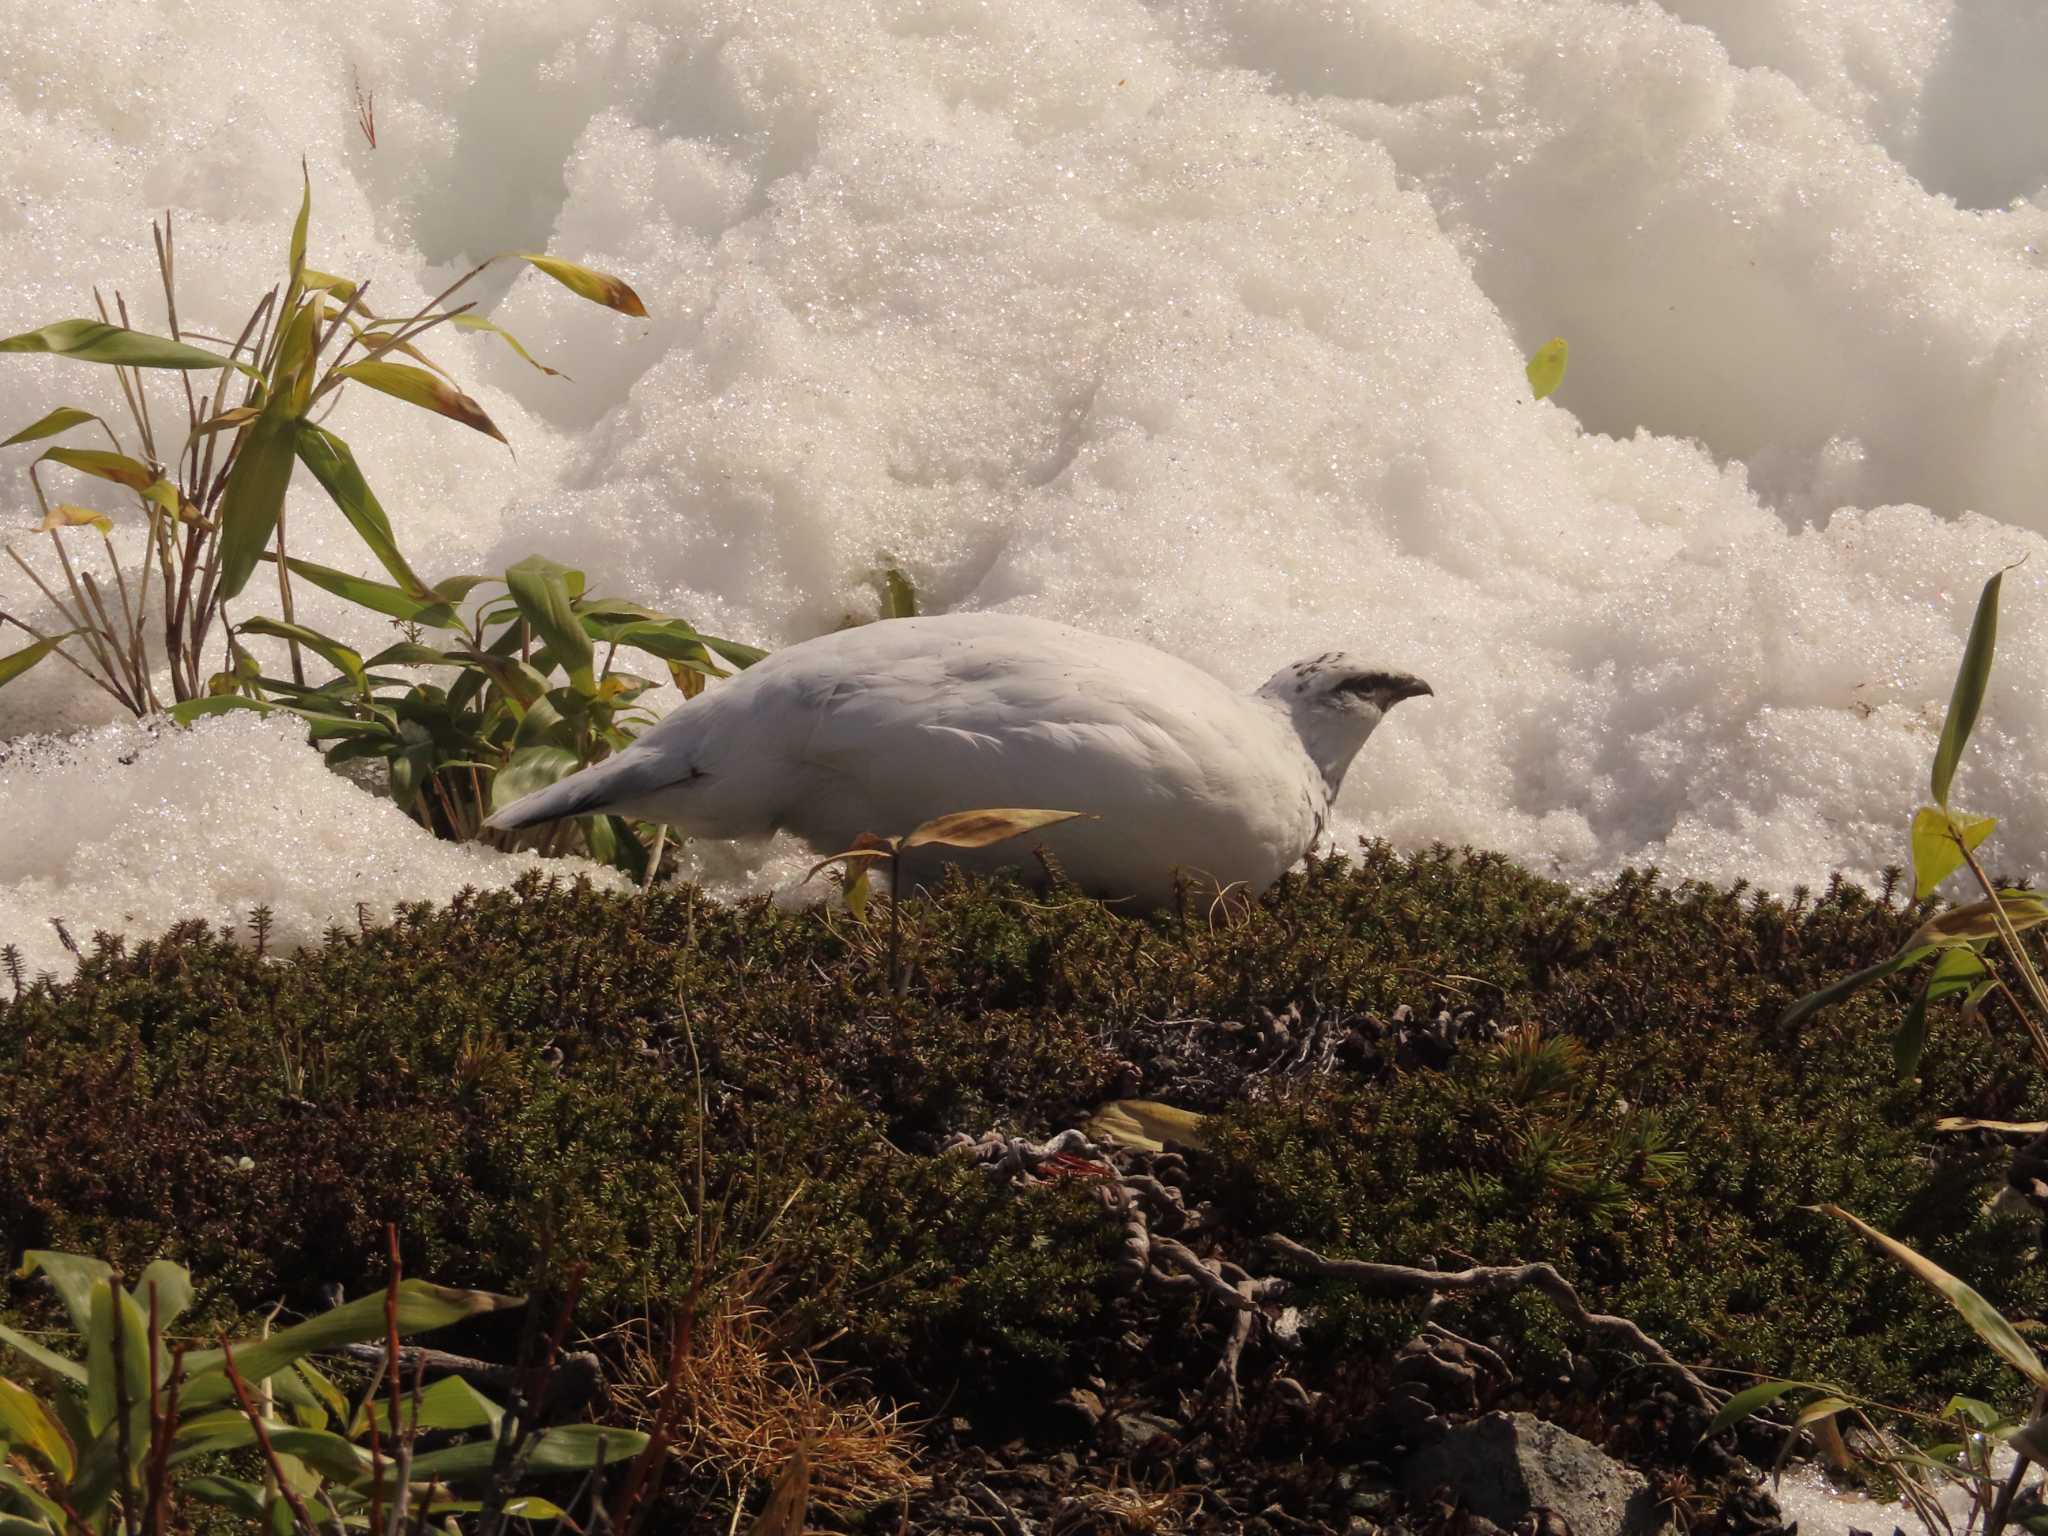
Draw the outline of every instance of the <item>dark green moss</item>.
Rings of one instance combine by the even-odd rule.
[[[1976,1215],[2003,1168],[1995,1147],[1933,1146],[1934,1115],[2031,1113],[2044,1085],[2006,1041],[1939,1022],[1923,1082],[1891,1081],[1897,996],[1876,989],[1787,1033],[1775,1023],[1788,999],[1894,948],[1912,916],[1846,888],[1793,905],[1628,876],[1582,898],[1494,857],[1367,847],[1355,861],[1317,860],[1245,915],[1133,921],[1074,898],[952,883],[913,910],[908,995],[889,994],[884,947],[844,916],[717,905],[686,889],[627,899],[541,880],[332,937],[317,952],[267,960],[196,924],[135,947],[101,943],[71,982],[0,1003],[0,1244],[183,1258],[232,1306],[377,1283],[383,1221],[398,1222],[412,1273],[518,1288],[547,1250],[587,1262],[586,1322],[628,1316],[687,1290],[700,1233],[727,1262],[772,1256],[808,1331],[918,1394],[945,1395],[993,1366],[1070,1367],[1119,1316],[1112,1285],[1117,1233],[1085,1186],[1016,1192],[933,1150],[952,1131],[1053,1129],[1107,1096],[1171,1091],[1225,1116],[1193,1193],[1218,1202],[1235,1252],[1275,1228],[1333,1251],[1407,1261],[1553,1259],[1604,1309],[1629,1313],[1683,1354],[1729,1366],[1825,1376],[1901,1397],[1984,1387],[1996,1377],[1941,1307],[1802,1204],[1831,1199],[1917,1243],[2018,1313],[2048,1304],[2024,1231]],[[1164,1020],[1251,1020],[1266,1008],[1372,1022],[1402,1006],[1472,1012],[1505,1033],[1427,1065],[1392,1052],[1255,1098],[1225,1060],[1194,1076],[1159,1047]],[[1324,1286],[1327,1374],[1346,1371],[1403,1318]],[[1561,1343],[1542,1307],[1511,1304],[1496,1321],[1539,1353]]]

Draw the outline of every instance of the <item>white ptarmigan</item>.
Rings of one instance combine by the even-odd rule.
[[[1023,616],[967,613],[881,622],[817,637],[779,651],[675,710],[618,755],[515,802],[488,822],[505,830],[565,817],[609,813],[668,823],[686,836],[741,839],[788,829],[822,855],[848,849],[859,834],[898,835],[945,813],[1005,806],[1090,813],[983,851],[931,847],[929,853],[976,870],[1031,863],[1030,848],[1041,843],[1084,891],[1137,907],[1170,904],[1178,873],[1198,885],[1263,891],[1316,844],[1349,764],[1395,702],[1432,691],[1424,681],[1331,652],[1285,667],[1254,694],[1237,693],[1204,671],[1150,647]]]

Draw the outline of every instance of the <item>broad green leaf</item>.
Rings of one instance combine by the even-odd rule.
[[[55,462],[139,492],[153,484],[157,477],[148,466],[126,455],[106,450],[52,448],[44,452],[36,462]]]
[[[187,727],[200,718],[245,710],[265,714],[273,713],[274,706],[262,701],[235,694],[219,694],[180,702],[169,707],[166,712],[175,723]]]
[[[290,571],[322,589],[376,612],[431,628],[459,630],[462,624],[451,602],[416,599],[399,588],[294,557],[287,557],[286,564]]]
[[[60,1506],[32,1485],[4,1460],[0,1460],[0,1487],[10,1491],[18,1501],[39,1516],[44,1524],[39,1525],[32,1519],[25,1522],[26,1528],[36,1536],[49,1536],[64,1531],[71,1523]],[[14,1536],[23,1528],[0,1526],[0,1536]]]
[[[552,651],[580,693],[589,694],[595,690],[594,655],[591,641],[574,609],[567,568],[538,556],[530,556],[507,569],[505,579],[519,610],[538,637]]]
[[[969,849],[987,847],[1044,827],[1080,818],[1095,819],[1089,812],[1005,808],[956,812],[926,821],[903,838],[901,846],[906,849],[932,844]]]
[[[1831,1395],[1822,1397],[1801,1406],[1794,1418],[1795,1426],[1805,1426],[1820,1419],[1832,1417],[1853,1406],[1849,1401],[1841,1397]]]
[[[4,1325],[0,1325],[0,1343],[4,1343],[44,1369],[80,1387],[86,1384],[87,1374],[84,1364],[58,1354],[35,1341]]]
[[[390,521],[366,482],[346,442],[309,422],[300,424],[295,445],[299,459],[309,469],[391,577],[411,597],[426,604],[438,601],[438,595],[415,573],[398,548]]]
[[[219,505],[220,543],[219,595],[223,599],[233,599],[243,590],[275,532],[293,470],[297,422],[286,407],[283,391],[274,392],[241,444]]]
[[[352,1343],[371,1342],[385,1337],[385,1295],[381,1291],[357,1299],[260,1340],[248,1340],[233,1347],[238,1371],[248,1382],[272,1375],[304,1356]],[[405,1279],[398,1287],[397,1323],[402,1336],[448,1325],[475,1315],[524,1305],[523,1299]],[[198,1408],[233,1397],[223,1372],[224,1354],[217,1349],[188,1353],[185,1366],[193,1380],[183,1400],[188,1408]]]
[[[2037,1462],[2048,1458],[2048,1417],[2036,1419],[2013,1430],[2003,1438],[2020,1454]]]
[[[631,286],[615,276],[557,258],[530,252],[514,252],[516,257],[527,262],[585,299],[630,316],[645,318],[648,312]]]
[[[266,1419],[265,1427],[274,1449],[299,1459],[329,1478],[346,1485],[367,1478],[371,1464],[370,1455],[333,1431],[306,1428]],[[199,1457],[256,1445],[255,1431],[244,1414],[216,1419],[210,1433],[188,1439],[181,1431],[170,1459],[174,1465]]]
[[[1941,1410],[1941,1417],[1958,1419],[1980,1430],[1989,1430],[1996,1427],[2002,1418],[1999,1412],[1983,1400],[1957,1393],[1951,1397]]]
[[[75,1469],[75,1450],[60,1424],[32,1391],[6,1378],[0,1376],[0,1442],[32,1452],[56,1473],[60,1482],[69,1482]]]
[[[133,367],[191,369],[234,367],[249,377],[258,377],[256,371],[243,363],[172,340],[94,320],[73,319],[0,340],[0,352],[33,352],[63,355],[90,362]]]
[[[399,642],[367,659],[365,665],[371,669],[388,666],[414,666],[427,665],[446,666],[459,665],[454,657],[443,651],[413,642]]]
[[[538,362],[513,334],[493,322],[473,313],[466,312],[452,316],[449,323],[460,329],[485,332],[497,335],[505,341],[518,356],[545,375],[567,378],[560,371]]]
[[[60,407],[0,442],[2,448],[57,435],[85,422],[102,420],[96,414],[73,407]]]
[[[447,1376],[424,1388],[418,1397],[418,1413],[415,1417],[411,1396],[406,1397],[401,1423],[408,1428],[452,1431],[487,1427],[495,1434],[505,1410],[479,1393],[471,1384],[459,1376]],[[380,1397],[373,1406],[371,1414],[381,1434],[388,1437],[391,1432],[391,1416],[388,1401]]]
[[[1952,779],[1977,718],[1988,683],[1995,648],[1999,597],[2004,568],[1991,576],[1982,589],[1935,756],[1931,778],[1932,797],[1937,805],[1946,809]]]
[[[290,285],[294,293],[304,286],[305,260],[309,227],[311,200],[309,170],[302,158],[302,202],[293,227],[288,255]]]
[[[0,687],[21,676],[54,651],[62,641],[79,632],[73,630],[41,639],[17,651],[0,657]]]
[[[1901,1080],[1909,1080],[1917,1073],[1927,1039],[1927,1010],[1931,1003],[1972,991],[1988,973],[1977,952],[1966,945],[1943,950],[1914,998],[1894,1044],[1896,1070]]]
[[[88,1379],[87,1390],[88,1425],[96,1436],[114,1422],[120,1393],[131,1408],[147,1401],[149,1373],[147,1320],[125,1289],[101,1280],[91,1291],[91,1314],[86,1334]],[[118,1366],[115,1353],[115,1328],[117,1311],[120,1331]]]
[[[1104,1103],[1084,1123],[1091,1135],[1139,1150],[1162,1152],[1168,1140],[1200,1149],[1208,1144],[1202,1126],[1206,1116],[1157,1101],[1131,1099]]]
[[[1797,1000],[1780,1016],[1780,1028],[1788,1028],[1872,982],[1910,966],[1934,952],[1936,946],[1929,942],[1914,943],[1888,959],[1854,973]]]
[[[1741,1421],[1788,1394],[1806,1388],[1808,1383],[1777,1380],[1761,1382],[1737,1392],[1724,1403],[1709,1425],[1703,1438],[1709,1437]]]
[[[633,1457],[646,1447],[648,1438],[644,1433],[619,1427],[577,1424],[544,1429],[533,1444],[528,1470],[537,1475],[586,1471],[599,1463],[608,1464]],[[437,1478],[452,1485],[490,1473],[495,1450],[493,1442],[482,1440],[414,1457],[411,1474],[416,1482]]]
[[[1536,400],[1541,401],[1554,392],[1560,385],[1565,375],[1568,359],[1568,343],[1561,337],[1552,339],[1539,347],[1526,364],[1525,373]]]
[[[702,637],[681,621],[638,620],[620,624],[609,624],[585,615],[583,621],[586,632],[594,632],[598,639],[656,656],[668,662],[685,665],[710,676],[721,677],[728,674],[711,662],[711,655]]]
[[[200,436],[243,425],[260,417],[261,409],[255,406],[236,406],[191,427],[190,436]]]
[[[195,1292],[189,1273],[182,1265],[166,1259],[158,1259],[145,1266],[130,1292],[146,1320],[150,1314],[152,1288],[155,1294],[156,1320],[160,1330],[167,1331],[190,1304]]]
[[[218,1475],[204,1474],[183,1480],[178,1486],[181,1495],[224,1510],[253,1525],[264,1526],[270,1518],[267,1495],[259,1485]]]
[[[884,619],[900,619],[916,617],[919,610],[919,602],[915,587],[907,575],[900,569],[892,566],[881,573],[883,598],[882,615]]]
[[[1956,907],[1929,920],[1908,941],[1908,950],[1921,947],[1941,947],[1973,943],[1997,937],[1999,933],[1996,909],[1991,901],[1984,900]],[[2006,920],[2011,927],[2022,931],[2048,921],[2048,902],[2037,896],[2012,896],[2001,903]]]
[[[703,642],[714,652],[738,668],[743,670],[770,654],[767,650],[730,640],[708,635],[702,635]]]
[[[1935,807],[1922,807],[1915,812],[1911,825],[1910,848],[1917,900],[1925,900],[1945,879],[1965,864],[1963,849],[1974,851],[1997,825],[1995,818],[1963,815]]]
[[[335,1384],[308,1359],[303,1358],[294,1363],[294,1369],[320,1404],[334,1421],[345,1424],[349,1417],[349,1403],[346,1397]]]
[[[353,649],[306,627],[258,616],[237,625],[237,634],[251,634],[297,642],[312,650],[345,676],[358,694],[366,694],[368,690],[364,664],[360,654]]]
[[[516,657],[469,650],[461,650],[450,653],[473,672],[486,677],[523,710],[531,706],[535,701],[546,697],[549,691],[546,680],[532,667]],[[467,698],[458,699],[459,682],[450,692],[451,702],[463,702]]]
[[[333,377],[347,379],[461,423],[505,443],[506,439],[476,401],[425,369],[379,359],[349,365],[335,370]]]
[[[51,508],[37,526],[38,532],[50,532],[61,528],[87,526],[95,528],[104,535],[111,533],[113,527],[112,520],[105,514],[90,508],[67,504],[59,504]]]
[[[302,285],[309,291],[317,290],[331,294],[345,303],[354,297],[359,285],[350,280],[306,267],[301,274]]]
[[[1844,1221],[1910,1273],[1944,1296],[1980,1338],[2038,1388],[2048,1388],[2048,1369],[2010,1322],[1972,1287],[1905,1244],[1877,1230],[1837,1205],[1823,1204],[1813,1208]]]
[[[842,893],[847,907],[857,921],[865,921],[871,893],[870,864],[866,860],[846,864],[843,874]]]
[[[496,812],[576,771],[582,765],[578,755],[559,746],[525,746],[514,752],[505,766],[496,775],[491,786],[491,811]]]
[[[108,1280],[112,1272],[111,1265],[91,1257],[45,1250],[30,1250],[24,1253],[22,1264],[16,1272],[18,1278],[27,1279],[41,1273],[63,1302],[74,1329],[83,1335],[91,1320],[93,1287]]]

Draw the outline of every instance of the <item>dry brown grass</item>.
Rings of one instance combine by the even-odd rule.
[[[1177,1536],[1193,1513],[1199,1510],[1200,1498],[1185,1489],[1159,1490],[1142,1488],[1132,1484],[1111,1483],[1108,1487],[1080,1489],[1068,1496],[1055,1511],[1048,1528],[1049,1536]]]
[[[799,1459],[806,1468],[809,1505],[824,1512],[849,1513],[903,1498],[929,1483],[912,1465],[916,1425],[875,1398],[850,1396],[842,1384],[828,1384],[815,1358],[778,1345],[765,1270],[738,1275],[676,1332],[666,1336],[644,1321],[618,1331],[624,1357],[618,1389],[621,1403],[640,1420],[667,1424],[677,1462],[712,1473],[737,1500],[761,1484],[775,1482]]]

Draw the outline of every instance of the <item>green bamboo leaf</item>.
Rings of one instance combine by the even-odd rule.
[[[234,368],[252,378],[260,377],[256,370],[243,363],[172,340],[94,320],[73,319],[0,340],[0,352],[32,352],[69,356],[83,361],[120,366],[175,369]]]
[[[1908,941],[1908,947],[1943,947],[1980,942],[1999,936],[1996,908],[1990,900],[1984,900],[1956,907],[1929,920]],[[2014,929],[2023,931],[2048,921],[2048,903],[2036,895],[2011,895],[2001,903],[2006,920]]]
[[[194,1291],[189,1272],[181,1265],[166,1259],[153,1261],[143,1269],[130,1293],[146,1319],[150,1314],[151,1296],[154,1290],[157,1323],[160,1329],[167,1330],[192,1302]]]
[[[353,281],[306,267],[301,274],[303,286],[308,290],[325,292],[345,303],[354,297],[359,285]]]
[[[312,473],[382,565],[408,596],[423,602],[437,601],[437,595],[413,570],[400,551],[389,519],[367,484],[347,444],[342,439],[310,423],[300,423],[295,442],[297,457]]]
[[[302,1427],[266,1420],[265,1428],[275,1450],[298,1459],[327,1478],[347,1486],[366,1478],[371,1470],[371,1456],[334,1431]],[[198,1457],[242,1449],[257,1444],[253,1427],[244,1415],[237,1414],[233,1419],[221,1418],[212,1433],[189,1440],[181,1433],[169,1460],[174,1466]],[[239,1353],[237,1349],[237,1369],[240,1374]]]
[[[54,1352],[35,1341],[4,1325],[0,1325],[0,1341],[51,1373],[81,1387],[86,1384],[87,1374],[84,1365]]]
[[[1964,849],[1975,851],[1996,826],[1996,818],[1970,816],[1935,807],[1920,807],[1915,813],[1911,824],[1910,849],[1917,901],[1926,899],[1950,875],[1965,864]]]
[[[484,1396],[460,1376],[447,1376],[425,1388],[419,1395],[417,1417],[413,1411],[412,1400],[407,1396],[401,1422],[404,1427],[448,1431],[487,1428],[496,1433],[505,1410]],[[391,1435],[391,1417],[388,1403],[380,1398],[372,1409],[372,1415],[381,1435]]]
[[[470,670],[493,683],[523,711],[547,696],[549,689],[546,680],[533,667],[515,657],[471,650],[461,650],[450,653]],[[466,703],[467,692],[457,693],[463,687],[459,682],[450,692],[451,703]]]
[[[1939,807],[1947,808],[1951,781],[1975,723],[1988,682],[1995,648],[1999,597],[2004,571],[2013,568],[2008,566],[1991,576],[1982,589],[1935,757],[1931,778],[1932,798]]]
[[[65,406],[57,408],[35,422],[0,442],[0,447],[11,446],[60,434],[82,423],[102,420],[97,415],[77,408]]]
[[[1846,1399],[1831,1395],[1821,1397],[1801,1406],[1794,1419],[1795,1426],[1803,1426],[1824,1418],[1831,1417],[1854,1406]]]
[[[1562,338],[1553,338],[1538,349],[1529,359],[1524,370],[1536,400],[1540,401],[1552,394],[1560,385],[1565,375],[1568,359],[1568,343]]]
[[[40,455],[36,463],[52,461],[139,492],[144,491],[158,479],[148,466],[126,455],[106,450],[51,448]]]
[[[41,1525],[32,1518],[15,1527],[0,1526],[0,1536],[50,1536],[65,1531],[72,1523],[61,1506],[34,1487],[8,1463],[0,1460],[0,1487],[10,1491],[20,1503],[40,1517]]]
[[[2039,1388],[2048,1388],[2048,1369],[2010,1322],[1972,1287],[1905,1244],[1873,1228],[1845,1210],[1832,1204],[1823,1204],[1812,1208],[1844,1221],[1895,1262],[1946,1298],[1975,1333],[1992,1349]]]
[[[218,592],[222,599],[233,599],[243,590],[274,535],[293,470],[298,421],[286,408],[284,391],[275,391],[247,433],[229,475],[218,509],[220,529]]]
[[[94,1286],[106,1282],[112,1274],[111,1266],[100,1260],[86,1256],[43,1250],[28,1250],[15,1274],[18,1278],[29,1279],[40,1272],[64,1303],[73,1329],[82,1334],[87,1330],[92,1314],[92,1295]]]
[[[75,1449],[59,1423],[33,1392],[6,1378],[0,1376],[0,1443],[32,1452],[56,1473],[60,1482],[69,1482],[74,1473],[76,1458]]]
[[[439,629],[461,630],[461,622],[451,603],[444,601],[420,601],[399,588],[294,557],[288,557],[285,563],[292,572],[314,585],[366,608],[408,622]]]
[[[271,1376],[307,1355],[353,1343],[371,1342],[385,1337],[385,1295],[382,1291],[356,1299],[261,1340],[252,1339],[234,1345],[237,1372],[249,1383]],[[401,1336],[441,1327],[476,1315],[524,1305],[524,1299],[447,1287],[407,1279],[398,1286],[397,1323]],[[183,1399],[186,1408],[198,1409],[233,1397],[224,1373],[224,1354],[217,1349],[187,1353],[186,1366],[191,1383]]]
[[[273,712],[275,706],[237,694],[219,694],[180,702],[169,707],[166,712],[174,722],[182,726],[190,726],[199,718],[246,710],[266,715]]]
[[[538,1475],[580,1472],[600,1464],[609,1464],[636,1456],[646,1446],[648,1437],[640,1432],[613,1426],[574,1424],[553,1427],[542,1432],[533,1444],[528,1469]],[[411,1469],[415,1481],[435,1479],[454,1485],[490,1473],[496,1446],[486,1439],[415,1457]]]
[[[548,376],[568,378],[565,374],[538,361],[512,333],[491,321],[472,313],[466,312],[452,316],[449,323],[460,329],[485,332],[497,335],[506,342],[515,353],[533,367]]]
[[[442,650],[412,642],[399,642],[367,659],[364,665],[372,669],[387,666],[448,666],[459,665],[455,657]]]
[[[504,436],[475,400],[423,368],[375,359],[335,369],[333,377],[347,379],[454,420],[505,443]]]
[[[491,811],[496,812],[529,794],[553,784],[582,766],[578,754],[558,746],[541,745],[518,748],[495,777],[491,787]]]
[[[591,640],[573,606],[568,569],[539,556],[531,556],[507,569],[505,580],[522,615],[567,672],[578,691],[587,695],[595,690],[594,655]]]
[[[312,650],[345,676],[358,694],[368,693],[364,661],[354,649],[306,627],[258,616],[242,622],[237,628],[238,634],[251,634],[294,641]]]
[[[91,1311],[86,1332],[87,1394],[87,1423],[96,1436],[113,1424],[121,1392],[130,1406],[147,1403],[149,1363],[147,1319],[124,1288],[114,1286],[110,1280],[97,1283],[91,1293]],[[119,1310],[120,1350],[118,1364],[114,1352],[115,1312]],[[131,1446],[131,1453],[145,1448]]]
[[[916,590],[910,579],[901,569],[892,566],[883,571],[880,577],[883,597],[882,617],[886,619],[899,619],[917,617],[919,610],[919,602]]]
[[[1782,1029],[1794,1026],[1821,1009],[1838,1001],[1864,986],[1907,967],[1933,953],[1936,946],[1928,941],[1910,944],[1892,957],[1836,981],[1793,1002],[1780,1017],[1779,1024]]]
[[[770,653],[764,649],[723,638],[702,634],[703,642],[715,653],[742,671]]]
[[[557,258],[530,252],[514,252],[514,256],[527,262],[585,299],[630,316],[645,318],[648,312],[631,286],[615,276]]]
[[[37,640],[28,646],[0,658],[0,687],[24,674],[57,649],[61,641],[79,632],[71,630]]]
[[[304,286],[305,260],[309,227],[311,202],[309,170],[302,157],[302,202],[295,221],[289,248],[289,277],[291,290],[295,293]]]

